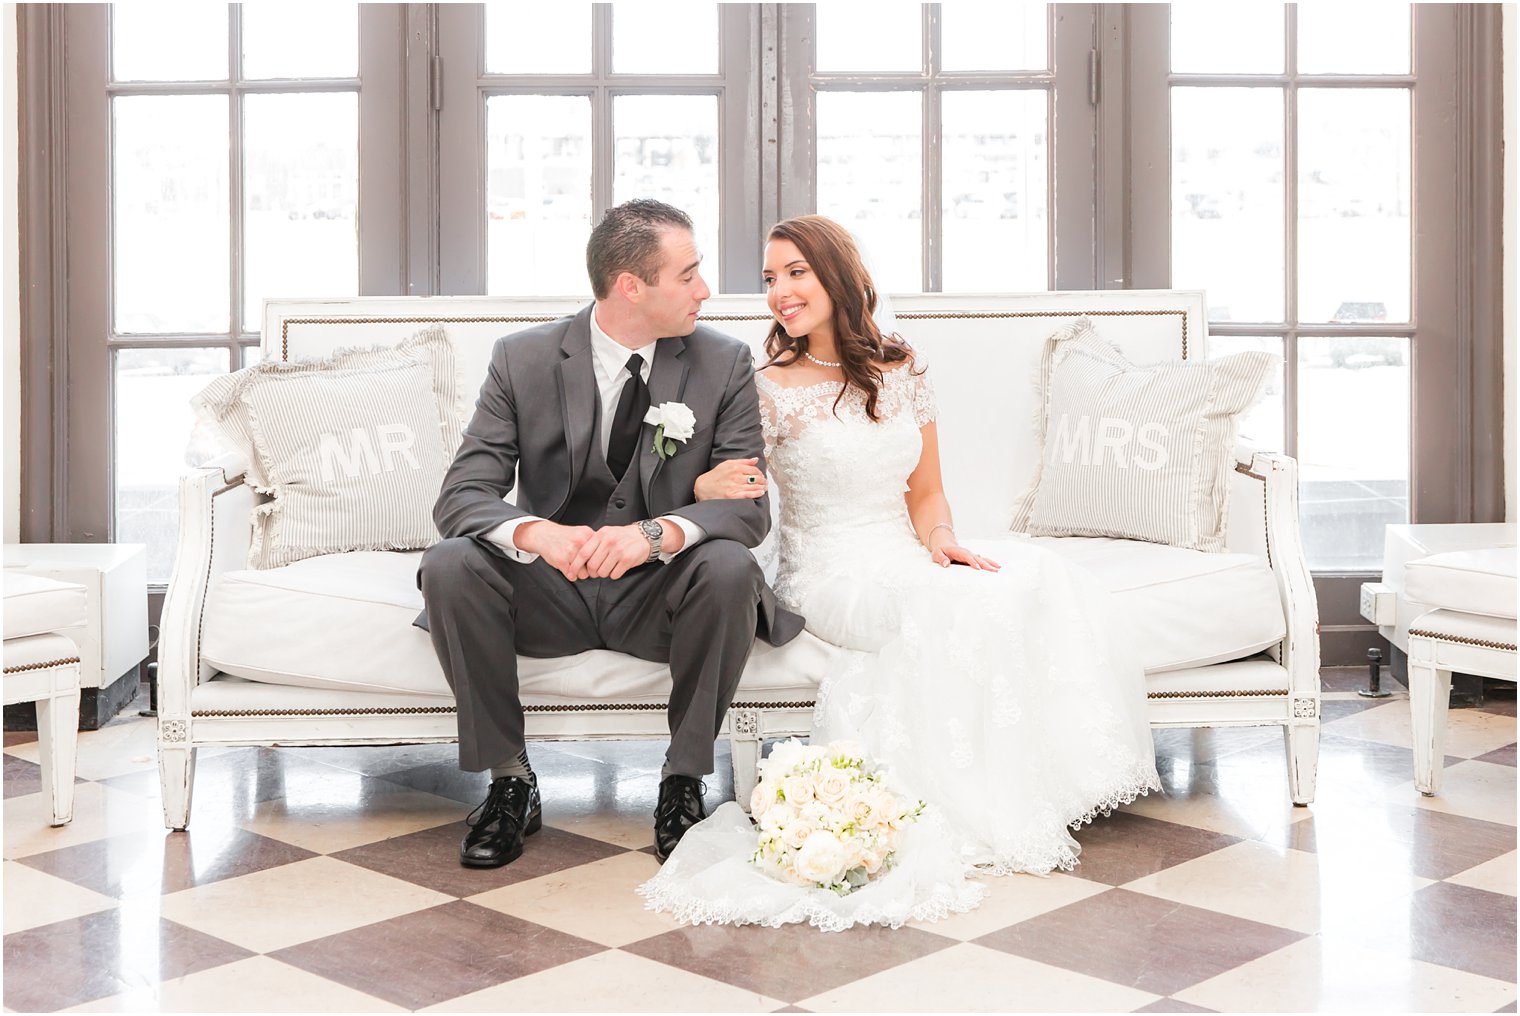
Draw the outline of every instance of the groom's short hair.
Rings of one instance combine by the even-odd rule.
[[[600,300],[608,296],[614,281],[621,272],[630,271],[648,284],[655,284],[661,266],[662,236],[664,229],[677,228],[693,231],[693,223],[689,216],[679,209],[654,199],[640,198],[610,208],[594,228],[587,245],[587,269],[595,297]]]

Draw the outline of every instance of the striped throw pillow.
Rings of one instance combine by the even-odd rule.
[[[1229,473],[1240,419],[1261,397],[1278,357],[1266,352],[1245,352],[1210,361],[1133,365],[1085,319],[1051,338],[1047,356],[1040,470],[1035,482],[1016,509],[1013,529],[1040,536],[1103,536],[1147,541],[1212,552],[1224,550]]]
[[[329,359],[260,364],[221,378],[191,401],[197,411],[250,460],[248,483],[267,498],[255,508],[249,566],[262,570],[323,554],[358,550],[426,549],[439,539],[430,514],[463,428],[454,401],[453,352],[441,328],[433,328],[396,347],[343,351]]]

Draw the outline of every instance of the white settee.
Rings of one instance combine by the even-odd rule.
[[[258,497],[244,482],[242,467],[228,459],[185,475],[180,488],[180,545],[162,616],[158,742],[166,825],[181,830],[188,822],[196,749],[201,746],[383,744],[454,740],[455,708],[426,634],[410,624],[422,604],[414,577],[420,552],[365,552],[322,556],[263,571],[249,569],[250,518]],[[1277,725],[1284,728],[1291,798],[1304,805],[1314,798],[1319,716],[1317,607],[1298,532],[1296,463],[1284,455],[1238,449],[1230,492],[1227,553],[1211,554],[1134,541],[1087,538],[1041,539],[1098,576],[1130,619],[1146,669],[1152,723],[1160,727]],[[1136,363],[1205,356],[1207,333],[1202,293],[1110,291],[996,296],[919,295],[895,298],[900,331],[926,355],[938,395],[944,476],[962,538],[1006,537],[1013,504],[1036,468],[1037,367],[1046,336],[1075,317],[1086,315]],[[431,322],[443,322],[457,350],[461,384],[472,402],[496,337],[578,309],[573,299],[436,298],[282,301],[265,307],[264,357],[294,359],[355,346],[395,343]],[[664,667],[599,649],[560,660],[519,661],[530,739],[665,738],[669,674]],[[757,644],[727,719],[738,800],[747,802],[762,739],[808,733],[816,685],[833,648],[806,633],[780,649]],[[760,347],[770,319],[761,296],[719,296],[705,304],[703,319]]]

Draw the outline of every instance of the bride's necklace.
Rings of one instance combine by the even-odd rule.
[[[829,361],[823,360],[814,356],[810,353],[804,350],[802,355],[807,359],[816,365],[826,368],[833,368],[835,369],[843,367],[841,362]]]

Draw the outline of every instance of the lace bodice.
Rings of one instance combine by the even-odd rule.
[[[780,507],[780,559],[776,588],[783,601],[797,605],[811,580],[866,561],[879,560],[883,552],[927,554],[911,529],[904,499],[908,479],[918,463],[922,448],[920,428],[936,418],[933,388],[922,361],[911,367],[901,365],[885,370],[877,404],[878,421],[867,417],[864,393],[852,386],[841,395],[842,382],[832,381],[789,387],[761,373],[757,379],[766,455]]]

